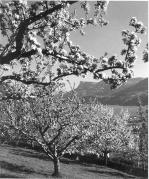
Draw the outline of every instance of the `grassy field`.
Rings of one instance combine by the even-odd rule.
[[[46,155],[43,154],[29,149],[26,149],[17,147],[13,147],[6,145],[1,145],[0,148],[0,178],[54,178],[52,177],[51,177],[53,170],[53,163],[47,159]],[[129,179],[138,178],[136,177],[128,174],[106,167],[94,165],[80,164],[76,164],[70,163],[72,164],[61,163],[61,168],[62,178],[67,179],[120,179]]]

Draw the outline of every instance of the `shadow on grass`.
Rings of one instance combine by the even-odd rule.
[[[11,163],[4,161],[0,161],[0,168],[11,171],[11,172],[15,172],[19,174],[23,174],[21,173],[26,174],[37,174],[42,175],[46,176],[44,177],[49,176],[49,173],[44,173],[41,171],[36,172],[36,171],[33,170],[28,168],[25,166],[18,165],[13,163]],[[1,174],[0,173],[0,177],[1,179],[1,175],[6,176],[7,178],[7,174]]]
[[[102,174],[109,175],[118,177],[122,177],[127,178],[125,177],[130,178],[134,178],[136,177],[126,175],[118,172],[112,171],[114,172],[110,171],[102,171],[91,169],[85,169],[86,171],[94,173]],[[109,176],[109,177],[110,177],[111,176]]]
[[[33,172],[32,170],[25,167],[26,166],[21,166],[11,163],[4,161],[0,161],[0,167],[7,170],[18,173],[25,173],[29,174]]]
[[[21,178],[15,175],[4,174],[0,174],[0,178]]]

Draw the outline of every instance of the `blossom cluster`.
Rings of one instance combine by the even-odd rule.
[[[21,0],[19,1],[12,1],[5,3],[0,3],[0,9],[3,13],[0,13],[0,23],[1,33],[8,39],[8,43],[4,46],[2,43],[0,46],[0,55],[3,59],[11,54],[9,60],[17,52],[18,56],[11,60],[9,64],[12,68],[14,75],[19,75],[13,67],[16,63],[13,62],[17,59],[17,63],[21,66],[20,77],[23,80],[33,80],[38,82],[49,78],[53,80],[70,75],[85,76],[88,72],[93,74],[94,79],[102,79],[106,82],[112,85],[112,89],[125,81],[132,76],[132,71],[131,69],[136,59],[136,51],[141,41],[137,35],[140,33],[144,33],[145,29],[142,23],[137,21],[134,17],[130,20],[130,25],[136,30],[132,31],[124,30],[122,33],[124,45],[127,47],[122,50],[121,54],[124,58],[124,61],[116,55],[109,56],[107,54],[98,58],[92,56],[81,50],[79,46],[74,44],[71,40],[71,33],[79,30],[82,35],[85,35],[85,27],[89,25],[101,25],[99,26],[107,25],[107,22],[104,17],[109,2],[104,0],[95,2],[90,6],[90,3],[85,1],[80,2],[80,7],[85,11],[85,17],[81,18],[77,18],[76,9],[74,12],[70,12],[68,2],[56,1],[39,1],[32,3],[27,3],[27,0]],[[107,76],[104,72],[110,71],[109,76]],[[90,7],[92,7],[94,11],[90,13]],[[54,70],[52,72],[52,66]]]

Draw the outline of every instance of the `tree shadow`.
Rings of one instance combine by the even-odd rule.
[[[15,164],[4,161],[0,161],[0,167],[7,170],[18,173],[25,173],[29,174],[33,172],[33,170],[29,169],[24,166],[20,166]]]
[[[0,178],[21,178],[15,175],[5,174],[4,174],[0,174]]]
[[[117,177],[122,177],[127,178],[125,177],[130,178],[136,178],[134,176],[130,176],[125,174],[114,171],[102,171],[91,169],[84,169],[89,172],[101,174],[114,176]]]
[[[50,175],[48,174],[50,173],[45,173],[41,171],[39,171],[37,172],[32,169],[26,168],[28,167],[21,165],[23,166],[19,165],[16,164],[12,163],[11,163],[4,161],[0,161],[0,168],[11,171],[11,172],[15,172],[19,174],[35,174],[44,175],[45,177]],[[0,174],[0,178],[1,176],[2,175],[7,177],[7,174]]]

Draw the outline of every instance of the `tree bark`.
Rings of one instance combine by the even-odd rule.
[[[105,150],[104,155],[104,163],[107,167],[108,159],[107,154],[108,154]]]
[[[56,177],[60,176],[60,161],[58,157],[57,157],[53,160],[54,166],[54,173],[51,175]]]

